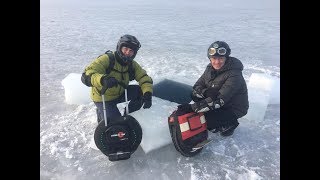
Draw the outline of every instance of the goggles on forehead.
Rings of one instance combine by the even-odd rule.
[[[224,56],[227,52],[227,50],[223,47],[217,48],[213,48],[213,47],[208,50],[210,51],[208,51],[210,56],[212,56],[216,55],[216,53],[219,55]]]

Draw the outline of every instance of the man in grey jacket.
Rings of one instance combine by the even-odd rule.
[[[243,65],[239,59],[230,56],[231,50],[228,44],[223,41],[216,41],[209,46],[207,53],[207,55],[210,61],[202,75],[193,86],[192,98],[195,103],[191,104],[183,104],[178,106],[178,110],[185,112],[203,112],[206,118],[208,129],[209,130],[214,133],[220,132],[221,136],[228,136],[232,135],[234,131],[239,124],[238,119],[246,115],[249,107],[247,86],[242,74]]]

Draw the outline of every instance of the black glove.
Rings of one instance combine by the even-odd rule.
[[[145,92],[142,99],[143,99],[143,104],[144,102],[143,108],[146,109],[150,108],[152,104],[152,93],[150,92]]]
[[[223,98],[222,100],[221,98],[216,100],[215,100],[213,105],[214,109],[217,109],[223,106],[224,104]]]
[[[196,102],[193,104],[191,106],[194,112],[198,112],[196,113],[202,112],[206,112],[211,110],[215,108],[213,106],[214,104],[211,98],[209,97],[207,98],[202,100],[198,102]]]
[[[184,114],[188,113],[193,112],[193,110],[191,106],[191,104],[180,104],[182,105],[178,105],[178,110],[176,110],[180,113],[178,114]]]
[[[106,87],[111,88],[118,85],[118,81],[113,77],[105,77],[105,76],[101,78],[101,83],[103,87]]]

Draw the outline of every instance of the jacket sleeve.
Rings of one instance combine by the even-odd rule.
[[[135,79],[139,84],[144,95],[145,92],[149,92],[153,93],[153,81],[151,77],[147,75],[146,71],[135,61],[133,61],[133,67],[135,75]]]
[[[96,87],[100,87],[102,86],[100,81],[102,76],[105,74],[106,70],[109,65],[109,61],[110,62],[108,57],[105,53],[104,55],[102,55],[97,58],[90,64],[85,68],[85,74],[88,76],[90,76],[92,86]]]
[[[242,75],[240,71],[235,71],[231,73],[230,73],[229,77],[226,80],[219,91],[217,98],[222,98],[225,104],[228,103],[233,96],[240,88],[242,84],[241,85]]]
[[[205,76],[207,69],[205,71],[201,76],[196,82],[193,87],[193,89],[199,93],[204,94],[204,93],[206,89],[205,80]]]

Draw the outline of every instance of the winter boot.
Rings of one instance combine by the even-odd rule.
[[[223,136],[231,136],[234,132],[234,131],[237,127],[239,124],[238,122],[229,126],[223,126],[220,131],[220,135]]]
[[[221,131],[221,128],[217,127],[218,128],[208,129],[208,130],[213,133],[217,133]]]

